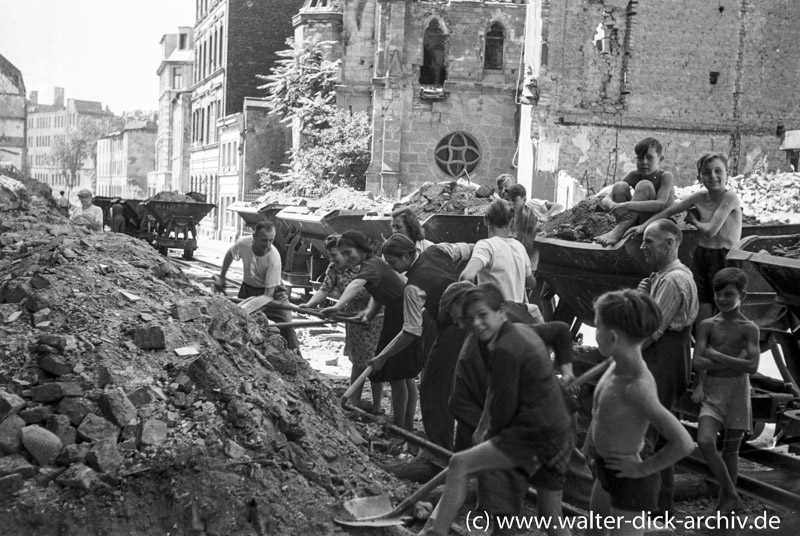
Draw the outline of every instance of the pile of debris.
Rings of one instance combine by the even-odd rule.
[[[260,313],[248,316],[224,297],[212,297],[146,243],[119,233],[91,233],[50,212],[0,211],[0,510],[5,532],[22,535],[48,533],[112,533],[261,534],[284,533],[325,534],[335,531],[331,519],[342,499],[386,492],[393,479],[369,461],[363,439],[344,415],[322,378],[285,346],[285,342]],[[394,492],[405,495],[407,488],[399,485]]]
[[[480,215],[485,214],[492,199],[493,189],[486,186],[478,187],[471,185],[453,181],[454,182],[426,183],[404,201],[396,205],[394,209],[408,208],[417,215],[418,219],[423,220],[432,214],[449,214]]]
[[[800,234],[794,242],[795,243],[788,244],[784,246],[776,246],[772,247],[768,253],[772,255],[783,257],[789,259],[800,259]]]
[[[329,192],[324,198],[309,201],[309,205],[313,210],[314,214],[321,215],[334,210],[379,211],[387,204],[375,200],[374,195],[370,192],[359,191],[348,187],[339,187]]]
[[[150,198],[145,201],[164,201],[171,202],[192,203],[203,202],[190,195],[185,195],[178,192],[163,191],[156,194]]]
[[[541,225],[540,230],[546,237],[579,242],[591,242],[595,237],[610,231],[615,227],[616,223],[614,217],[599,206],[601,198],[594,196],[580,201],[575,207],[555,215]]]

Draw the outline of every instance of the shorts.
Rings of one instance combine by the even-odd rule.
[[[593,475],[600,483],[603,488],[611,496],[611,506],[618,510],[633,512],[657,511],[657,498],[661,483],[660,473],[656,473],[640,478],[622,478],[616,476],[616,471],[606,467],[604,459],[592,447],[590,451],[591,457],[590,465]]]
[[[703,397],[699,417],[708,416],[713,418],[723,424],[724,429],[751,431],[752,414],[749,375],[745,374],[733,377],[723,377],[706,375],[703,384]]]
[[[516,462],[521,472],[533,485],[552,490],[563,489],[565,483],[571,457],[575,444],[575,430],[573,426],[569,426],[566,430],[552,434],[545,435],[534,444],[528,444],[520,449],[520,441],[505,437],[501,434],[490,439],[504,454]]]
[[[714,304],[714,298],[713,279],[717,272],[726,267],[726,256],[729,251],[727,248],[717,248],[713,249],[700,246],[697,246],[693,256],[691,269],[697,287],[699,303]]]

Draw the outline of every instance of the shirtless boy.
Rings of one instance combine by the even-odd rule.
[[[643,528],[636,529],[631,521],[635,516],[655,509],[659,482],[658,472],[689,454],[693,448],[692,439],[674,415],[659,403],[654,379],[643,360],[641,350],[642,342],[659,328],[661,316],[659,308],[649,296],[641,291],[628,289],[604,294],[595,302],[596,337],[600,352],[605,356],[613,356],[614,362],[599,381],[594,396],[593,417],[583,450],[595,478],[591,499],[592,514],[617,515],[628,521],[619,524],[614,534],[636,535],[643,534]],[[646,431],[651,424],[666,440],[666,446],[644,461],[640,456]]]
[[[724,268],[713,277],[715,302],[719,310],[718,314],[699,323],[692,366],[698,371],[698,385],[692,396],[692,400],[701,404],[698,422],[698,444],[705,459],[720,485],[720,493],[717,511],[726,512],[741,510],[741,502],[735,488],[738,471],[738,454],[741,441],[745,432],[750,430],[752,417],[749,376],[757,371],[760,357],[759,342],[759,328],[740,312],[741,303],[746,295],[747,276],[742,270],[735,268]],[[717,437],[724,428],[723,453],[717,451]]]
[[[601,200],[600,207],[612,213],[617,221],[617,225],[609,232],[595,238],[596,243],[606,246],[611,246],[619,242],[631,227],[670,206],[674,201],[674,178],[672,173],[660,169],[660,165],[663,160],[662,145],[657,139],[647,137],[635,145],[637,169],[627,174],[622,181],[615,183],[610,192]]]
[[[687,211],[686,221],[696,227],[701,236],[699,244],[694,253],[691,267],[697,287],[700,306],[697,323],[710,317],[713,313],[714,295],[712,280],[715,274],[724,267],[727,253],[741,239],[742,225],[742,212],[738,196],[733,190],[727,189],[727,157],[720,153],[709,153],[700,157],[697,164],[699,178],[705,188],[666,208],[641,225],[630,228],[625,235],[641,233],[653,221]]]

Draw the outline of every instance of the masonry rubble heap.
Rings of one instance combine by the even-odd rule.
[[[71,224],[46,208],[36,212],[0,211],[0,516],[10,532],[31,535],[58,523],[79,526],[88,519],[108,531],[126,532],[138,522],[131,512],[145,511],[168,532],[173,525],[210,534],[237,534],[248,521],[264,533],[286,533],[302,527],[308,534],[332,532],[332,506],[343,496],[383,493],[392,478],[370,463],[363,446],[365,441],[341,412],[335,398],[317,373],[287,348],[284,340],[261,314],[247,316],[227,299],[211,296],[148,245],[124,234],[91,232]],[[22,497],[31,508],[17,508]]]
[[[433,214],[483,215],[487,211],[492,199],[493,188],[485,186],[478,187],[458,182],[442,182],[440,183],[425,183],[405,201],[398,204],[394,208],[409,208],[422,220]]]

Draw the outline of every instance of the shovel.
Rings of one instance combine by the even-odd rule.
[[[351,520],[333,519],[338,524],[355,527],[380,527],[404,524],[399,516],[445,480],[447,469],[445,469],[393,509],[387,495],[350,499],[342,505],[355,519]],[[580,386],[602,374],[614,360],[610,357],[597,364],[564,386],[565,390]],[[371,372],[371,366],[358,378],[363,382]],[[350,389],[342,397],[343,403],[349,395]],[[439,445],[434,445],[437,454],[441,454]],[[398,432],[411,433],[401,429],[397,429]],[[449,455],[453,453],[440,449]],[[389,428],[395,428],[392,424]],[[355,408],[360,414],[362,412]]]
[[[435,488],[443,483],[446,479],[447,469],[445,469],[400,503],[393,509],[387,495],[350,499],[342,505],[356,520],[350,520],[334,519],[335,522],[341,525],[356,527],[379,527],[399,525],[405,523],[399,516],[410,508],[418,501],[426,496]]]

